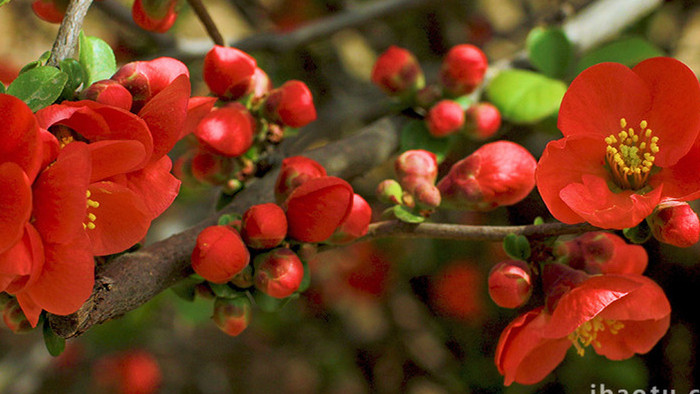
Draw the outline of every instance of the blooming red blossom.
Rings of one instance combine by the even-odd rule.
[[[271,91],[265,100],[263,106],[265,114],[270,121],[284,124],[284,125],[297,128],[302,127],[315,120],[317,116],[312,95],[305,83],[295,80],[285,82],[282,86]]]
[[[536,162],[534,158],[526,149],[519,145],[508,141],[496,141],[482,146],[466,158],[454,164],[446,176],[437,185],[442,197],[443,206],[452,208],[485,211],[492,210],[499,206],[512,205],[522,200],[531,192],[535,185],[534,175],[536,166]]]
[[[632,69],[613,63],[605,63],[593,66],[581,73],[572,83],[562,101],[557,124],[565,137],[548,144],[539,162],[536,175],[538,189],[546,205],[554,217],[565,223],[587,222],[603,228],[621,229],[635,226],[650,214],[662,199],[671,198],[683,201],[691,200],[700,196],[700,144],[697,139],[700,128],[700,85],[694,73],[679,61],[669,58],[654,58],[642,62]]]
[[[402,95],[413,92],[423,87],[424,83],[424,75],[419,63],[411,52],[405,49],[395,46],[390,46],[385,52],[381,54],[374,65],[371,75],[372,82],[387,94],[393,96]]]
[[[442,100],[433,106],[429,111],[426,117],[426,121],[430,134],[436,137],[445,137],[461,129],[465,121],[465,114],[463,109],[457,102],[450,100]]]
[[[178,16],[176,8],[178,0],[135,0],[132,7],[132,16],[137,25],[146,30],[161,33],[167,32],[172,27]]]

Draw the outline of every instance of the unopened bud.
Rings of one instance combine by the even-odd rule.
[[[482,211],[488,211],[500,206],[512,205],[524,199],[533,189],[535,185],[535,179],[534,174],[537,164],[534,158],[526,149],[519,145],[508,141],[498,141],[484,145],[466,158],[454,164],[448,173],[437,185],[441,193],[444,205],[449,208]]]
[[[35,0],[32,4],[32,9],[36,16],[47,22],[56,24],[61,23],[65,14],[69,0]]]
[[[205,228],[198,236],[196,241],[196,245],[192,254],[191,259],[192,266],[195,272],[207,280],[215,283],[222,284],[229,281],[249,263],[250,257],[248,250],[236,230],[228,226],[217,225]]]
[[[479,103],[472,106],[466,111],[466,119],[465,121],[467,134],[477,140],[483,140],[492,136],[497,132],[501,125],[501,116],[500,112],[496,107],[489,103]]]
[[[376,190],[376,194],[379,200],[384,203],[397,204],[401,204],[401,200],[403,191],[400,184],[395,180],[391,179],[387,179],[381,182],[380,182]]]
[[[444,137],[452,134],[463,127],[465,120],[465,116],[464,111],[460,105],[456,102],[451,100],[442,100],[432,107],[425,118],[430,134],[436,137]]]
[[[395,172],[399,182],[404,189],[410,193],[421,183],[426,182],[434,185],[438,171],[437,159],[434,153],[424,150],[409,150],[400,155],[395,162]]]
[[[242,333],[249,325],[251,317],[251,304],[246,296],[241,296],[234,298],[217,298],[214,304],[214,310],[212,318],[216,325],[226,334],[232,336],[236,336]]]
[[[454,97],[461,96],[472,92],[483,81],[488,65],[488,61],[484,53],[478,48],[469,44],[463,44],[453,47],[447,54],[443,62],[440,73],[440,81],[446,92]]]
[[[182,168],[189,169],[193,177],[199,181],[204,183],[208,183],[216,185],[221,185],[227,182],[229,173],[231,170],[230,162],[226,158],[203,149],[201,149],[195,153],[189,162],[189,166],[185,164]]]
[[[242,228],[241,235],[246,244],[250,247],[256,249],[268,249],[278,246],[286,236],[287,232],[287,222],[285,212],[277,205],[273,203],[266,203],[253,206],[248,209],[243,215],[241,225]]]
[[[128,63],[122,66],[111,78],[119,83],[127,89],[131,94],[133,99],[131,111],[137,113],[155,96],[166,88],[180,75],[186,75],[189,79],[189,72],[186,65],[180,61],[176,59],[168,57],[161,57],[150,61],[137,61]]]
[[[415,188],[414,193],[414,197],[417,204],[419,208],[428,209],[434,209],[440,206],[441,201],[441,197],[439,189],[435,185],[424,182],[420,184]]]
[[[680,247],[689,247],[697,243],[700,238],[700,223],[697,215],[686,202],[668,200],[659,204],[651,215],[646,219],[654,237],[661,242]]]
[[[224,107],[213,110],[206,115],[199,123],[194,132],[199,141],[208,149],[220,155],[228,157],[236,157],[242,155],[252,146],[255,129],[255,122],[252,116],[244,106],[238,103],[234,103]]]
[[[257,256],[254,262],[255,268],[255,275],[254,280],[256,288],[269,296],[277,298],[284,298],[293,294],[300,287],[304,274],[304,268],[298,256],[291,250],[287,248],[279,248],[270,252]]]
[[[498,305],[505,308],[516,308],[521,306],[527,302],[532,292],[532,275],[529,265],[523,261],[517,260],[509,260],[498,263],[491,268],[488,279],[489,294],[493,301]]]
[[[419,63],[411,52],[405,49],[396,46],[392,46],[381,54],[374,65],[371,76],[372,82],[390,96],[407,96],[423,87],[425,82],[423,73]]]
[[[165,33],[170,29],[177,19],[177,12],[176,7],[178,0],[135,0],[132,7],[132,16],[135,23],[145,30],[160,33]]]
[[[276,202],[282,205],[292,192],[295,189],[307,181],[311,179],[327,176],[326,171],[324,167],[314,160],[301,156],[295,156],[284,159],[281,166],[280,172],[276,181],[274,189]]]
[[[243,96],[248,93],[251,87],[251,82],[257,66],[256,60],[246,53],[235,48],[216,45],[205,56],[203,67],[203,78],[212,93],[225,100],[235,100]]]
[[[3,312],[3,320],[8,328],[15,333],[21,333],[30,331],[33,327],[26,317],[19,304],[16,298],[12,298],[4,305]]]
[[[297,128],[302,127],[315,120],[317,116],[312,95],[305,83],[295,80],[291,80],[286,82],[280,87],[271,91],[265,100],[263,107],[263,111],[265,115],[271,122],[283,124],[287,126]]]
[[[367,233],[369,224],[371,220],[372,212],[371,208],[367,202],[359,195],[355,193],[353,197],[352,207],[349,214],[340,224],[333,234],[326,242],[339,245],[348,243],[358,238],[363,236]]]
[[[82,91],[80,95],[82,99],[86,99],[98,102],[104,104],[116,107],[121,108],[127,111],[131,109],[133,99],[131,94],[124,86],[113,80],[102,80],[94,83],[86,89]]]

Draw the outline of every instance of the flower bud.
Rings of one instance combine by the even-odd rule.
[[[516,308],[521,306],[527,302],[532,292],[531,270],[527,263],[519,260],[509,260],[498,263],[491,268],[488,279],[489,294],[493,301],[501,307],[508,308]]]
[[[465,119],[467,133],[472,137],[478,140],[483,140],[492,136],[497,132],[501,125],[501,115],[498,109],[490,103],[482,103],[484,102],[471,106],[466,113],[466,121]]]
[[[2,311],[3,315],[3,320],[8,328],[15,333],[21,333],[30,331],[33,327],[26,317],[19,304],[16,298],[12,298],[6,302]]]
[[[562,296],[586,280],[590,277],[586,272],[572,268],[563,264],[555,263],[549,263],[544,265],[542,272],[542,287],[545,294],[545,307],[547,311],[551,313],[555,308]]]
[[[220,155],[227,157],[236,157],[241,155],[247,151],[252,145],[255,131],[255,121],[252,116],[244,106],[238,103],[233,103],[224,107],[215,109],[205,115],[194,130],[194,134],[203,145],[208,149]]]
[[[203,79],[213,94],[218,96],[223,100],[235,100],[243,96],[249,92],[251,81],[255,72],[257,63],[250,55],[235,48],[219,46],[215,45],[205,56],[203,67]]]
[[[35,0],[32,4],[32,9],[36,16],[45,21],[51,23],[61,23],[65,14],[69,0]]]
[[[479,211],[488,211],[500,206],[512,205],[522,200],[531,192],[535,185],[534,173],[537,164],[534,158],[526,149],[519,145],[508,141],[498,141],[484,145],[464,159],[454,164],[448,174],[437,184],[442,196],[443,206],[455,209],[463,209]]]
[[[227,282],[243,269],[249,263],[250,257],[248,250],[236,230],[228,226],[217,225],[205,228],[198,236],[196,241],[196,245],[191,257],[192,266],[195,272],[207,280],[215,283],[222,284]]]
[[[158,392],[162,382],[162,375],[159,364],[152,354],[147,351],[139,349],[132,349],[127,351],[102,358],[97,361],[93,370],[93,374],[99,389],[95,392],[122,393],[129,393],[152,394]]]
[[[264,96],[272,90],[273,86],[269,76],[265,73],[266,72],[257,66],[251,79],[250,84],[249,90],[254,98],[260,98]]]
[[[374,65],[371,76],[372,82],[390,96],[406,96],[422,88],[425,82],[423,72],[418,62],[412,53],[405,49],[395,46],[391,46],[382,54],[379,57]]]
[[[119,83],[127,89],[131,94],[133,99],[131,111],[137,113],[148,102],[156,95],[166,88],[180,75],[186,75],[189,79],[189,72],[186,66],[180,61],[176,59],[167,57],[162,57],[149,61],[137,61],[128,63],[122,66],[111,78]]]
[[[250,247],[256,249],[267,249],[275,247],[280,244],[287,234],[287,222],[285,212],[277,205],[273,203],[267,203],[252,206],[243,215],[241,226],[241,235],[246,244]]]
[[[412,193],[415,188],[421,183],[426,182],[430,184],[434,184],[437,177],[438,169],[436,157],[434,153],[424,150],[409,150],[400,155],[395,162],[395,172],[399,182],[405,191]]]
[[[367,233],[369,224],[371,222],[372,210],[368,203],[359,194],[354,194],[352,203],[352,207],[347,217],[343,220],[333,234],[327,241],[328,243],[340,245],[348,243],[358,238],[363,236]]]
[[[217,298],[214,303],[214,310],[212,318],[216,325],[226,334],[232,336],[236,336],[242,333],[248,326],[250,322],[252,309],[249,299],[242,295],[231,299],[227,298]]]
[[[296,128],[302,127],[315,120],[317,116],[313,101],[312,95],[305,83],[295,80],[291,80],[286,82],[280,87],[271,91],[265,100],[263,107],[263,111],[266,117],[273,123],[281,123],[287,126]]]
[[[203,183],[209,183],[215,185],[223,185],[228,179],[228,175],[231,169],[229,161],[225,158],[219,155],[214,154],[206,150],[201,149],[195,153],[190,162],[189,170],[194,178]],[[183,169],[187,169],[186,163]]]
[[[339,178],[326,176],[326,177],[311,179],[295,189],[286,201],[286,212],[288,224],[288,235],[292,238],[304,242],[321,242],[330,237],[351,211],[354,192],[351,186],[345,181]]]
[[[661,242],[680,247],[689,247],[697,243],[700,237],[700,223],[697,215],[686,202],[667,200],[659,204],[651,215],[646,219],[654,237]]]
[[[177,12],[176,10],[177,0],[135,0],[132,7],[132,15],[133,19],[137,25],[146,30],[159,33],[166,33],[172,26],[177,18]]]
[[[465,115],[463,109],[457,102],[450,100],[442,100],[433,106],[429,111],[425,119],[427,124],[428,129],[431,135],[435,137],[445,137],[461,129],[465,121]]]
[[[606,232],[589,232],[567,241],[557,241],[554,246],[553,253],[559,263],[566,264],[575,269],[582,270],[591,275],[600,274],[642,274],[647,266],[648,258],[646,251],[642,246],[628,244],[622,237]]]
[[[453,47],[447,54],[443,62],[440,73],[440,81],[446,92],[455,97],[461,96],[472,92],[483,81],[486,70],[488,66],[488,61],[484,53],[478,48],[469,44],[464,44]]]
[[[283,204],[292,192],[295,189],[310,179],[324,177],[327,175],[325,168],[315,161],[311,159],[301,156],[295,156],[284,159],[274,188],[275,192],[275,198],[278,204]]]
[[[300,259],[293,251],[287,248],[279,248],[256,257],[254,262],[255,268],[255,275],[254,280],[256,288],[269,296],[277,298],[284,298],[289,296],[295,292],[301,284],[304,274],[304,269]]]
[[[441,195],[439,189],[435,185],[424,182],[416,187],[414,191],[414,196],[415,202],[419,208],[428,209],[434,209],[440,206],[441,200]]]
[[[395,180],[391,179],[387,179],[381,182],[380,182],[377,188],[376,193],[379,200],[384,203],[401,204],[402,197],[403,191],[400,184]]]
[[[127,111],[131,109],[133,99],[131,94],[124,86],[113,80],[108,79],[95,82],[80,93],[81,98],[116,107],[121,108]]]

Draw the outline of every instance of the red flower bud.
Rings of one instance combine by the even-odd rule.
[[[501,115],[498,109],[490,103],[479,103],[472,106],[466,111],[466,128],[469,135],[476,139],[481,140],[486,139],[492,136],[497,132],[501,125]]]
[[[127,111],[131,109],[133,99],[131,94],[124,86],[113,80],[109,79],[96,82],[80,93],[81,98],[116,107],[121,108]]]
[[[488,61],[484,53],[478,48],[469,44],[463,44],[453,47],[447,54],[443,62],[440,73],[440,81],[446,92],[453,96],[458,97],[472,92],[483,80],[488,65]]]
[[[350,242],[358,238],[363,236],[367,233],[369,224],[371,222],[372,210],[368,203],[359,194],[354,194],[353,198],[351,211],[345,219],[338,227],[334,233],[327,241],[328,243],[342,245]]]
[[[191,158],[188,169],[187,162],[184,163],[183,168],[184,172],[189,169],[193,177],[199,181],[205,183],[209,183],[215,185],[223,185],[228,179],[228,175],[230,171],[230,164],[227,159],[219,155],[214,154],[206,150],[201,149]]]
[[[661,242],[680,247],[689,247],[697,243],[700,238],[700,223],[697,215],[686,202],[667,200],[658,205],[654,211],[647,219],[649,225],[655,238]]]
[[[493,301],[501,307],[508,308],[516,308],[521,306],[527,302],[532,292],[531,270],[527,263],[517,260],[510,260],[497,263],[490,271],[488,280],[489,290],[489,294]]]
[[[227,47],[216,45],[205,56],[203,67],[203,79],[212,92],[224,100],[236,100],[249,92],[251,80],[255,72],[257,63],[250,55],[235,48]]]
[[[598,274],[642,274],[647,266],[648,258],[646,251],[642,246],[629,244],[623,239],[615,234],[604,232],[590,232],[567,241],[557,241],[552,252],[557,258],[557,262],[567,264],[571,267],[593,275]]]
[[[280,87],[271,91],[264,103],[264,112],[266,117],[271,121],[275,123],[281,123],[288,126],[297,128],[302,127],[315,120],[317,116],[313,101],[313,97],[307,86],[302,81],[292,80],[286,82]]]
[[[430,184],[434,184],[437,177],[438,169],[436,157],[434,153],[424,150],[409,150],[400,155],[395,162],[395,172],[399,182],[404,189],[410,193],[421,183],[426,182]]]
[[[32,9],[36,16],[45,21],[51,23],[61,23],[65,14],[68,3],[68,0],[35,0],[32,4]]]
[[[391,179],[387,179],[379,183],[376,192],[376,194],[379,200],[384,203],[400,204],[403,196],[403,191],[400,184],[395,180]]]
[[[159,33],[166,33],[172,26],[177,18],[177,12],[176,10],[177,0],[135,0],[132,9],[132,15],[133,19],[137,25],[146,30]]]
[[[288,223],[288,235],[292,238],[304,242],[321,242],[328,239],[351,211],[354,192],[351,186],[344,180],[334,177],[323,177],[309,180],[294,190],[286,202],[286,212]]]
[[[457,103],[451,100],[442,100],[433,106],[429,111],[425,119],[430,134],[436,137],[445,137],[461,129],[465,121],[465,115],[461,106]]]
[[[254,98],[259,98],[265,96],[273,87],[272,83],[269,77],[265,72],[265,71],[258,67],[256,67],[255,71],[252,77],[250,82],[250,86],[249,90]]]
[[[158,363],[151,353],[144,350],[135,349],[105,357],[98,360],[93,370],[94,377],[100,392],[152,394],[158,392],[162,381],[162,374]]]
[[[457,262],[446,267],[433,278],[430,288],[430,297],[431,303],[439,314],[445,316],[462,320],[470,320],[479,318],[483,311],[483,302],[481,294],[483,279],[483,275],[472,263],[466,262]]]
[[[189,72],[186,66],[180,61],[176,59],[167,57],[163,57],[148,61],[137,61],[128,63],[122,66],[111,78],[119,83],[127,89],[132,95],[133,101],[131,111],[137,113],[148,102],[156,95],[167,87],[180,75],[186,75],[189,79]]]
[[[3,320],[8,328],[15,333],[29,332],[33,327],[26,317],[19,304],[16,298],[12,298],[6,302],[2,311],[3,315]]]
[[[236,157],[242,155],[252,146],[254,134],[255,120],[244,106],[238,103],[233,103],[224,107],[213,110],[203,117],[194,131],[194,134],[203,145],[208,149],[220,155],[228,157]]]
[[[327,175],[325,168],[315,161],[311,159],[301,156],[295,156],[284,159],[274,188],[275,192],[275,198],[278,204],[283,204],[292,191],[310,179],[324,177]]]
[[[414,196],[415,202],[420,208],[427,209],[432,209],[436,208],[440,205],[441,201],[441,195],[439,189],[435,185],[424,182],[416,187],[414,191]]]
[[[249,264],[250,256],[248,250],[236,230],[228,226],[224,226],[218,225],[205,228],[198,236],[196,241],[196,245],[191,257],[192,266],[195,272],[207,280],[211,282],[222,284],[227,282]]]
[[[395,96],[406,95],[416,91],[424,86],[424,76],[420,65],[412,53],[405,49],[395,46],[391,46],[379,57],[374,65],[371,76],[372,82],[390,96]]]
[[[519,145],[508,141],[498,141],[484,145],[464,159],[454,164],[447,175],[437,185],[441,193],[444,206],[456,209],[464,209],[480,211],[488,211],[500,206],[512,205],[522,200],[531,192],[535,184],[534,174],[537,163],[534,158],[526,149]]]
[[[272,248],[280,244],[287,234],[287,222],[285,212],[277,205],[273,203],[267,203],[252,206],[243,215],[241,226],[241,235],[246,244],[250,247],[256,249],[265,249]]]
[[[278,248],[255,258],[255,275],[254,280],[256,288],[269,296],[277,298],[284,298],[289,296],[295,292],[301,284],[304,274],[303,264],[297,255],[291,250],[287,248]]]
[[[245,295],[230,299],[226,298],[217,298],[214,304],[214,312],[212,318],[216,325],[226,334],[232,336],[236,336],[242,333],[249,325],[251,317],[251,303]]]

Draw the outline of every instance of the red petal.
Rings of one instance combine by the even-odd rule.
[[[628,190],[615,193],[610,190],[605,180],[599,177],[591,175],[582,175],[582,183],[576,183],[568,185],[561,190],[560,197],[569,207],[586,221],[595,226],[612,229],[622,229],[636,226],[649,215],[653,212],[661,197],[662,188],[660,187],[651,191],[644,195],[637,194]]]
[[[13,162],[19,165],[27,175],[30,180],[33,180],[39,170],[42,157],[40,150],[41,146],[40,141],[39,128],[36,120],[31,110],[24,102],[12,96],[4,94],[0,94],[0,118],[2,121],[0,124],[0,135],[2,135],[2,144],[0,144],[0,156],[3,162]]]
[[[674,164],[687,153],[700,132],[700,84],[694,72],[681,62],[672,58],[664,57],[657,57],[640,62],[633,70],[647,85],[652,97],[651,107],[644,116],[648,122],[648,126],[659,139],[658,145],[660,149],[655,155],[655,165],[662,167],[667,167]]]
[[[146,207],[139,196],[124,186],[111,182],[98,182],[90,185],[88,189],[90,193],[90,200],[97,202],[99,206],[95,208],[90,207],[87,212],[95,215],[94,229],[87,228],[86,231],[90,239],[92,247],[92,253],[97,256],[106,255],[122,252],[135,244],[145,237],[151,220]],[[85,219],[87,224],[90,219]]]
[[[6,291],[13,294],[19,291],[31,281],[35,280],[37,275],[41,272],[42,267],[44,263],[44,253],[42,241],[37,231],[30,224],[26,224],[22,239],[10,249],[0,254],[0,276],[9,277],[9,281],[1,291]]]
[[[170,206],[178,194],[181,182],[170,173],[172,162],[168,156],[163,156],[160,160],[151,163],[142,170],[127,174],[127,187],[135,193],[140,196],[148,211],[151,220],[157,217]]]
[[[535,176],[538,190],[549,210],[556,219],[565,223],[571,224],[583,222],[585,220],[560,198],[560,191],[570,184],[580,183],[584,174],[592,174],[607,180],[609,175],[604,166],[605,162],[605,142],[600,138],[585,136],[574,136],[549,142],[546,147],[540,159],[536,169]]]
[[[34,284],[24,291],[35,303],[48,312],[60,315],[66,315],[77,311],[91,294],[94,282],[94,262],[87,239],[83,233],[79,233],[73,240],[64,244],[47,244],[45,250],[46,260],[42,273]]]
[[[198,96],[196,97],[191,97],[188,102],[187,117],[179,139],[181,139],[190,134],[195,130],[201,119],[209,113],[218,99],[215,97],[208,97]]]
[[[136,170],[144,160],[146,156],[143,145],[137,141],[121,140],[108,140],[93,143],[88,145],[91,155],[92,171],[90,179],[91,183],[108,178],[117,174],[126,173]]]
[[[700,139],[693,146],[689,152],[674,165],[663,169],[649,178],[649,184],[655,187],[663,184],[663,196],[670,198],[686,201],[694,200],[700,197]]]
[[[648,256],[646,251],[643,246],[627,244],[622,238],[614,234],[608,233],[604,235],[614,243],[613,254],[610,260],[604,263],[601,267],[602,274],[634,274],[641,275],[646,269],[648,262]]]
[[[38,323],[39,318],[42,311],[41,307],[33,301],[29,295],[25,293],[17,294],[17,300],[25,316],[32,326],[32,327],[36,327]]]
[[[671,311],[671,306],[663,291],[653,280],[641,275],[607,275],[607,277],[623,277],[627,280],[633,280],[639,283],[641,286],[631,292],[626,296],[608,306],[600,315],[603,319],[622,320],[646,320],[650,319],[659,320],[669,315]]]
[[[16,164],[12,162],[0,163],[0,207],[3,207],[0,211],[0,253],[11,247],[20,239],[24,231],[24,226],[29,221],[32,205],[32,194],[30,182],[23,170]]]
[[[624,328],[620,329],[617,334],[613,334],[608,331],[599,332],[596,339],[602,345],[594,348],[597,354],[603,355],[612,360],[621,360],[626,359],[636,354],[643,354],[647,352],[664,336],[668,329],[670,324],[670,314],[658,320],[630,321],[623,321]]]
[[[67,145],[61,150],[55,163],[40,174],[34,185],[33,215],[35,219],[34,225],[41,235],[45,242],[58,243],[64,243],[74,238],[76,232],[81,232],[86,213],[86,191],[91,171],[90,162],[90,157],[87,145],[81,142],[74,142]]]
[[[651,104],[651,97],[648,89],[643,80],[631,70],[625,66],[617,63],[603,63],[591,67],[583,71],[572,83],[563,98],[558,117],[558,125],[564,136],[583,134],[605,137],[620,131],[620,119],[625,118],[630,125],[639,123]]]
[[[151,161],[157,160],[170,151],[180,137],[184,126],[187,115],[187,110],[190,93],[190,84],[188,76],[184,75],[179,75],[168,86],[155,96],[139,111],[138,115],[146,122],[153,138],[154,147]]]
[[[55,161],[60,149],[59,143],[55,136],[45,129],[40,128],[40,136],[42,144],[42,160],[40,168],[44,168],[54,161]]]

